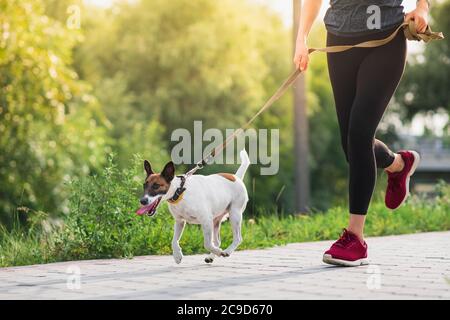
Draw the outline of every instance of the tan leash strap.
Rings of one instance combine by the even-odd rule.
[[[408,40],[424,41],[426,44],[432,40],[439,40],[444,39],[442,32],[433,32],[428,25],[424,33],[417,33],[414,21],[410,20],[409,22],[404,22],[387,37],[382,39],[372,40],[353,45],[344,45],[334,46],[319,48],[310,48],[309,53],[317,51],[328,53],[334,53],[346,51],[353,48],[372,48],[381,46],[386,44],[394,39],[401,29],[403,29],[405,36]]]
[[[405,27],[404,30],[405,37],[409,40],[423,41],[427,43],[433,40],[440,40],[444,39],[444,36],[442,32],[434,32],[432,31],[430,26],[428,24],[424,33],[417,33],[415,26],[414,21],[410,21],[407,25],[409,27]],[[402,24],[406,26],[406,23]]]
[[[410,40],[424,41],[426,44],[432,40],[440,40],[445,38],[441,32],[433,32],[428,25],[425,33],[417,33],[416,30],[414,21],[412,19],[411,21],[403,23],[388,36],[382,39],[372,40],[353,45],[346,45],[332,46],[320,48],[310,48],[308,51],[309,54],[316,52],[334,53],[343,52],[355,48],[370,48],[379,47],[388,43],[393,40],[402,28],[404,31],[405,37]],[[294,82],[301,72],[299,69],[295,69],[277,90],[250,120],[241,127],[237,129],[230,135],[226,139],[222,144],[216,147],[193,168],[185,174],[187,176],[191,175],[208,163],[209,160],[213,158],[219,153],[237,136],[252,124],[254,120],[266,110],[272,106],[286,91]]]

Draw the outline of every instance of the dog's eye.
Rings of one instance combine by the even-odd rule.
[[[156,183],[152,185],[152,189],[156,190],[160,188],[160,185]]]
[[[143,185],[144,190],[147,186],[147,182],[143,184]]]

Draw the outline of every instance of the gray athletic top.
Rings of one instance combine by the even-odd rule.
[[[353,36],[370,34],[390,29],[400,24],[404,18],[404,13],[402,4],[402,0],[330,0],[330,6],[326,13],[324,20],[328,32],[340,36]]]

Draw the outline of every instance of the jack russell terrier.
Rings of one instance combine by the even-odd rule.
[[[169,209],[175,220],[174,233],[172,242],[173,256],[176,263],[180,263],[183,256],[179,241],[186,223],[198,224],[202,226],[204,238],[204,246],[210,253],[205,259],[205,263],[212,263],[215,256],[227,257],[238,247],[242,240],[241,233],[242,216],[248,201],[248,195],[245,185],[242,180],[251,162],[245,149],[240,152],[241,164],[236,174],[225,173],[213,174],[208,176],[198,175],[190,175],[187,179],[183,176],[175,176],[175,167],[172,161],[166,164],[161,173],[154,173],[149,162],[145,159],[144,166],[147,175],[144,185],[144,196],[140,199],[141,207],[137,212],[138,215],[146,214],[150,216],[154,215],[159,204],[164,200],[168,201]],[[233,240],[230,246],[223,251],[220,247],[220,225],[228,216],[230,221],[233,235]]]

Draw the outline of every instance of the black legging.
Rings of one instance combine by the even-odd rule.
[[[394,160],[394,153],[382,142],[374,138],[377,127],[400,80],[404,70],[406,55],[406,40],[402,31],[394,39],[384,46],[373,48],[355,48],[345,52],[328,54],[328,68],[334,96],[341,137],[342,146],[349,164],[349,205],[350,213],[363,215],[367,212],[376,181],[376,167],[385,168],[392,164]],[[327,33],[327,46],[359,43],[365,41],[384,38],[394,30],[387,30],[370,36],[342,37]]]

